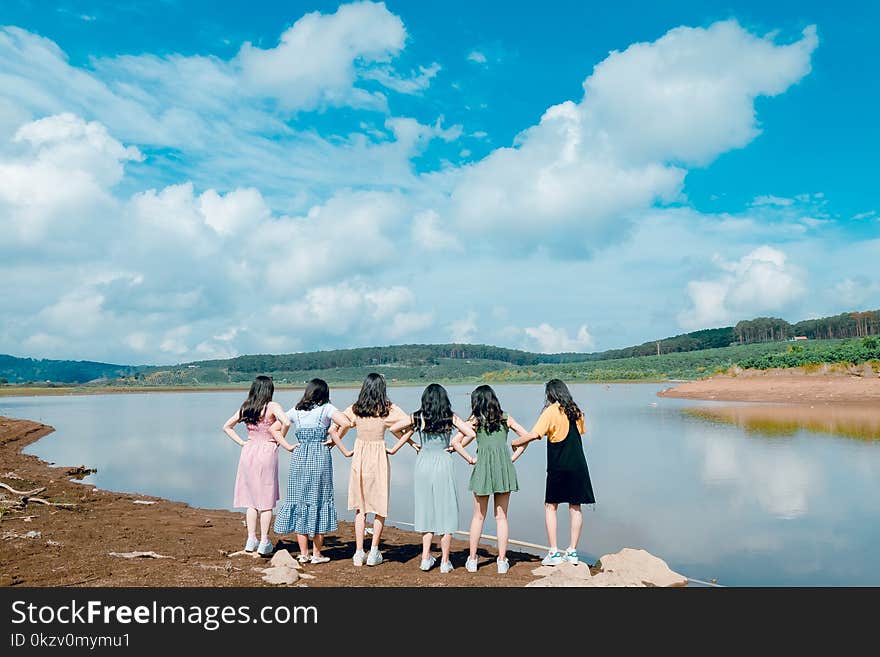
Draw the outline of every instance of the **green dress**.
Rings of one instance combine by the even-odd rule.
[[[481,427],[476,433],[477,449],[476,463],[471,474],[469,489],[476,495],[490,495],[496,493],[504,493],[518,491],[518,482],[515,468],[511,460],[512,454],[508,446],[507,439],[508,434],[507,415],[503,418],[501,428],[497,431],[490,433]]]

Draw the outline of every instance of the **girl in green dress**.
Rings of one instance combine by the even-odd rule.
[[[507,439],[508,431],[512,430],[520,436],[526,435],[526,430],[502,410],[500,403],[493,389],[487,385],[481,385],[472,392],[471,399],[472,413],[467,421],[475,431],[478,451],[476,460],[464,449],[473,438],[459,432],[452,438],[451,446],[474,467],[471,475],[469,487],[474,495],[474,511],[470,527],[470,555],[466,562],[466,571],[477,572],[477,549],[489,503],[489,497],[493,496],[494,513],[496,521],[498,550],[497,567],[500,574],[508,573],[509,565],[506,555],[509,532],[507,514],[510,493],[518,490],[518,480],[513,462],[523,453],[524,447],[516,449],[511,456],[508,450]]]

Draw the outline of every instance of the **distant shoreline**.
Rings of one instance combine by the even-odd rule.
[[[880,404],[880,376],[867,374],[860,376],[838,373],[807,374],[801,367],[784,370],[746,371],[733,375],[719,375],[705,379],[686,382],[658,393],[659,397],[717,401],[784,403],[788,404],[855,405],[875,405]],[[876,411],[880,414],[880,405]]]
[[[228,392],[247,392],[250,383],[242,383],[241,385],[203,386],[85,386],[79,385],[46,387],[6,385],[0,387],[0,398],[11,397],[64,396],[112,394],[177,393]],[[672,384],[688,382],[682,379],[632,380],[585,380],[581,381],[572,379],[567,382],[574,384],[616,385],[623,384]],[[515,381],[493,382],[489,385],[541,385],[545,380],[530,381]],[[389,382],[389,387],[422,387],[434,381],[420,382]],[[471,385],[482,385],[483,381],[446,381],[440,380],[436,382],[446,386]],[[330,383],[331,388],[340,389],[360,389],[361,382]],[[276,391],[304,389],[305,385],[275,384]]]

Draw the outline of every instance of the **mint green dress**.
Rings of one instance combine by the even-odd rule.
[[[515,468],[511,460],[512,453],[508,446],[507,438],[508,434],[507,415],[503,419],[502,427],[497,431],[488,434],[482,426],[476,433],[477,449],[476,463],[471,474],[469,488],[474,494],[481,496],[518,491],[518,482]]]
[[[438,434],[420,433],[421,447],[416,458],[414,473],[414,512],[415,530],[420,533],[450,534],[458,530],[459,510],[453,463],[453,454],[446,451],[450,443],[451,433]]]

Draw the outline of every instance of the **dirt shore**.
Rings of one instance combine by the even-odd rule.
[[[723,375],[681,384],[658,393],[661,397],[744,402],[764,402],[823,405],[835,404],[860,405],[880,405],[880,376],[855,376],[843,374],[812,374],[790,370],[769,370],[760,372],[743,372],[735,376]]]
[[[40,489],[22,509],[16,504],[21,496],[0,488],[0,586],[268,586],[254,568],[269,566],[265,561],[248,556],[227,556],[241,549],[244,539],[243,514],[222,510],[206,510],[155,497],[106,491],[76,482],[76,469],[69,466],[54,467],[31,455],[22,454],[21,449],[53,431],[52,427],[29,421],[0,417],[0,481],[22,493]],[[444,575],[436,568],[426,574],[418,569],[421,544],[420,535],[388,526],[383,534],[382,549],[386,561],[378,567],[353,567],[351,559],[354,549],[352,524],[341,522],[338,532],[327,537],[325,554],[333,560],[326,564],[304,566],[304,572],[315,577],[298,586],[523,586],[535,578],[530,572],[539,564],[538,556],[510,551],[511,569],[505,577],[496,574],[494,550],[480,549],[480,570],[472,575],[463,568],[468,549],[465,541],[453,540],[454,572]],[[117,558],[108,554],[148,550],[171,558]],[[293,537],[287,539],[271,536],[278,546],[296,553]],[[33,500],[34,496],[60,506],[49,506]]]

